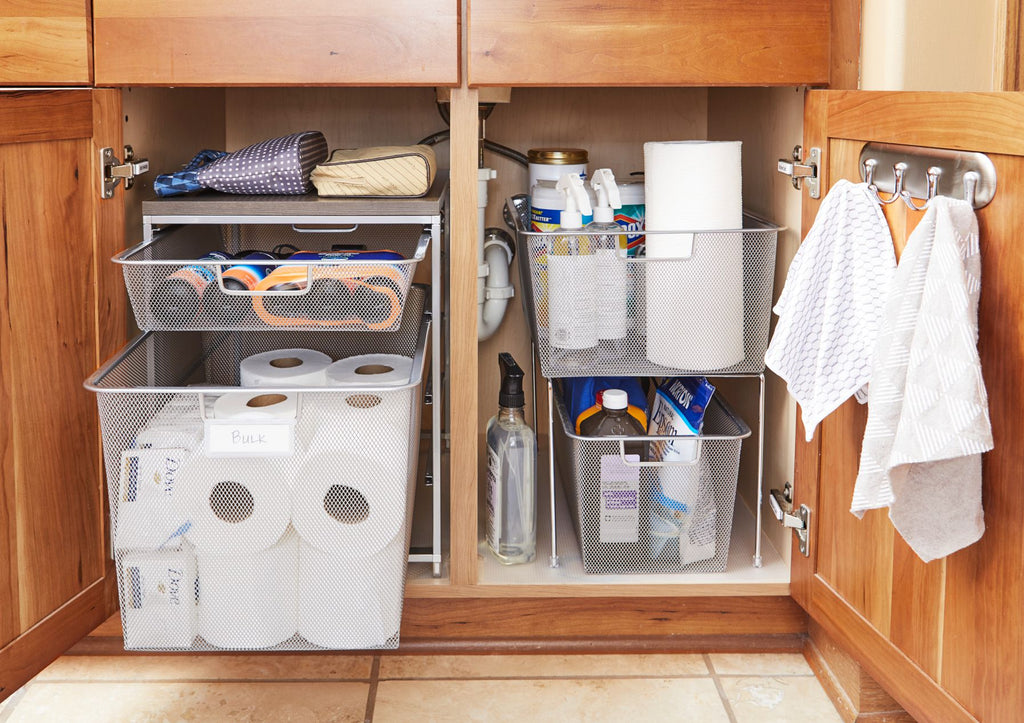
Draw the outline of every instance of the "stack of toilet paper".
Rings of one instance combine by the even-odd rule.
[[[120,571],[126,647],[135,649],[190,648],[199,636],[209,645],[230,649],[263,649],[286,644],[298,634],[316,646],[344,649],[382,647],[397,643],[405,578],[410,510],[410,447],[414,445],[412,359],[391,355],[361,355],[336,362],[316,351],[292,349],[256,355],[243,360],[239,375],[249,387],[345,387],[344,391],[307,393],[233,389],[220,394],[176,394],[135,437],[135,448],[123,452],[115,532]],[[296,455],[286,458],[209,458],[202,453],[203,432],[199,403],[208,419],[296,419]]]

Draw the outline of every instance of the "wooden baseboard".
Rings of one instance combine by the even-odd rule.
[[[498,599],[490,598],[410,598],[405,601],[399,653],[508,653],[719,652],[800,652],[807,629],[806,616],[790,597],[647,598],[589,598],[567,599],[535,598]],[[68,654],[123,654],[120,620],[116,615],[71,649]]]
[[[914,723],[914,719],[844,650],[813,620],[809,622],[808,636],[805,640],[804,654],[815,674],[846,723]]]
[[[33,677],[38,672],[62,654],[104,621],[108,615],[106,604],[106,581],[101,578],[68,602],[12,641],[0,650],[0,700],[4,700]]]

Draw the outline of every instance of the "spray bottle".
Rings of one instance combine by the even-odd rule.
[[[623,354],[628,327],[627,302],[629,291],[628,267],[626,261],[626,238],[621,228],[614,220],[614,209],[621,207],[620,195],[611,169],[603,168],[597,170],[590,182],[597,199],[593,221],[585,227],[585,231],[596,234],[590,238],[593,244],[596,261],[597,335],[600,340],[599,357],[619,357]]]
[[[535,433],[526,423],[524,416],[525,397],[523,389],[523,372],[510,353],[504,352],[498,355],[499,367],[502,373],[498,414],[488,422],[486,434],[488,461],[488,481],[486,494],[487,512],[487,541],[490,548],[500,562],[507,565],[531,562],[536,554],[536,467],[537,445]]]
[[[553,238],[548,259],[548,300],[549,342],[552,348],[552,360],[556,365],[568,368],[576,368],[592,362],[598,342],[597,334],[596,291],[596,262],[589,236],[580,234],[583,230],[582,215],[592,213],[591,205],[582,180],[577,174],[565,173],[555,187],[565,195],[565,209],[561,214],[561,226]]]

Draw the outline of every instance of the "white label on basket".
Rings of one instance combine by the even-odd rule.
[[[500,459],[496,451],[488,447],[488,484],[486,493],[487,513],[487,537],[488,543],[493,550],[498,550],[501,524],[501,491],[499,487],[500,471]]]
[[[600,543],[619,542],[634,543],[638,541],[639,518],[639,484],[640,468],[625,465],[619,455],[602,455],[601,460],[600,487]],[[628,461],[638,463],[640,459],[638,455],[625,455]]]
[[[278,457],[291,456],[294,452],[294,439],[295,425],[294,420],[255,423],[229,420],[218,420],[206,419],[205,424],[205,452],[208,457]]]

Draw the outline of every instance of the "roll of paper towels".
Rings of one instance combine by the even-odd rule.
[[[200,554],[254,553],[268,548],[279,540],[288,526],[291,512],[290,481],[286,465],[263,458],[212,459],[196,455],[183,467],[181,484],[186,485],[188,510],[191,524],[186,536]]]
[[[399,628],[408,552],[409,515],[411,504],[408,469],[378,458],[353,455],[325,455],[302,466],[295,494],[293,523],[300,536],[299,571],[299,632],[307,641],[319,646],[338,648],[371,648],[392,645]]]
[[[122,452],[118,494],[114,506],[115,512],[114,545],[116,549],[178,547],[180,543],[179,537],[187,527],[190,516],[187,487],[187,472],[182,472],[194,455],[192,449],[170,448],[132,449]]]
[[[265,393],[249,391],[221,394],[213,404],[213,418],[220,420],[284,420],[296,419],[298,412],[298,394]]]
[[[406,528],[409,470],[408,465],[372,452],[366,453],[337,453],[315,456],[300,467],[296,474],[293,498],[292,523],[303,541],[339,558],[363,558],[382,549]]]
[[[715,370],[733,366],[744,359],[743,242],[742,233],[701,235],[691,233],[651,234],[646,237],[646,311],[647,359],[657,364],[681,370]],[[742,229],[741,142],[677,141],[644,143],[646,216],[647,231],[723,230]]]
[[[217,647],[231,649],[260,649],[274,646],[294,637],[297,626],[298,537],[289,527],[277,542],[266,549],[256,552],[241,554],[216,554],[200,551],[196,553],[199,585],[198,632],[206,642]]]
[[[189,648],[193,646],[197,631],[196,598],[196,561],[191,549],[172,551],[128,552],[120,556],[121,607],[126,649]]]
[[[311,454],[336,452],[378,456],[388,464],[404,468],[410,444],[417,443],[410,436],[419,426],[412,423],[419,410],[413,408],[414,390],[400,388],[393,391],[379,392],[332,392],[304,394],[302,409],[296,429],[296,437]]]
[[[240,366],[240,379],[242,387],[277,386],[325,386],[325,370],[332,364],[332,359],[323,353],[307,349],[284,349],[259,353],[243,359]]]
[[[412,359],[401,355],[383,354],[368,354],[351,356],[337,361],[330,365],[326,372],[326,383],[330,386],[400,386],[409,384],[412,371]]]
[[[299,608],[298,629],[301,636],[314,645],[338,649],[362,649],[396,647],[401,620],[407,559],[406,535],[399,533],[381,550],[361,558],[343,558],[302,541],[299,550]]]

